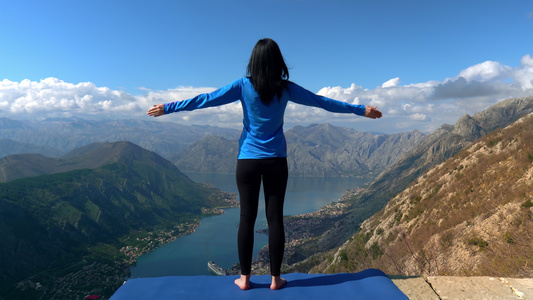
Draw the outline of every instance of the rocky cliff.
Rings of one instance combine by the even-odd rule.
[[[533,130],[533,112],[502,129],[498,129],[469,145],[452,158],[431,168],[395,197],[379,212],[364,222],[359,232],[337,249],[330,260],[325,260],[313,270],[330,272],[355,271],[369,267],[376,267],[390,274],[416,275],[492,276],[533,277]],[[479,133],[483,127],[469,125],[459,131]],[[485,112],[477,116],[499,117],[489,112]],[[467,122],[474,125],[473,118],[463,118],[463,124]],[[490,123],[485,120],[476,124]]]

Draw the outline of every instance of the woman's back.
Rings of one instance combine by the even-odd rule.
[[[243,112],[243,131],[240,140],[240,151],[239,158],[256,158],[279,157],[286,157],[286,145],[283,133],[284,114],[288,99],[288,93],[284,91],[280,100],[277,96],[267,105],[262,102],[259,95],[253,86],[249,78],[242,78],[242,96],[241,100]]]

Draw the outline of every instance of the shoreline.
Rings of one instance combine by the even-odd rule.
[[[135,266],[137,258],[142,255],[174,241],[179,238],[189,234],[193,234],[200,225],[202,218],[212,216],[220,215],[225,213],[224,208],[232,208],[240,206],[240,202],[237,199],[237,194],[216,189],[219,190],[211,195],[211,200],[219,204],[219,205],[212,207],[205,207],[201,208],[201,214],[191,221],[177,224],[171,229],[155,231],[148,231],[144,233],[145,237],[140,236],[130,236],[124,239],[123,243],[127,244],[127,242],[130,238],[134,238],[135,240],[132,245],[125,245],[119,251],[127,257],[126,261],[130,266]],[[214,188],[213,184],[207,183],[203,184],[209,187]],[[137,246],[141,243],[141,247]]]
[[[159,247],[163,246],[170,243],[183,236],[195,233],[197,228],[200,226],[202,218],[212,216],[220,215],[225,213],[224,208],[234,208],[237,206],[222,206],[210,209],[206,208],[202,209],[202,215],[193,221],[179,224],[172,229],[167,231],[157,231],[147,232],[148,237],[141,238],[137,237],[136,241],[148,243],[144,247],[128,246],[123,246],[120,250],[120,252],[127,256],[126,262],[131,266],[135,266],[137,258],[144,254],[152,251]]]

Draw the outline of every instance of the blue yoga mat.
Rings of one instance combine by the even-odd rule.
[[[386,274],[376,269],[370,269],[357,273],[323,274],[313,274],[293,273],[281,275],[289,282],[281,289],[273,291],[269,289],[271,280],[270,275],[252,276],[250,290],[242,291],[233,282],[239,276],[179,276],[130,279],[116,291],[110,300],[141,300],[204,299],[251,299],[255,300],[278,299],[303,299],[307,300],[322,299],[366,299],[379,300],[409,299],[406,295],[398,289]]]

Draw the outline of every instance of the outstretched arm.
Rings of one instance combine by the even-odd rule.
[[[375,107],[364,105],[356,105],[332,99],[319,95],[313,93],[292,82],[289,82],[289,86],[290,100],[296,103],[304,105],[322,108],[328,111],[338,113],[352,113],[374,119],[381,118],[383,114]]]
[[[369,105],[365,106],[365,112],[364,116],[370,118],[374,119],[383,117],[382,116],[382,112],[376,109],[378,107],[368,106]]]
[[[157,117],[162,115],[180,111],[190,111],[198,109],[219,106],[231,103],[237,101],[241,98],[241,87],[242,79],[239,79],[215,91],[198,95],[197,96],[186,100],[154,105],[148,110],[147,115]]]

